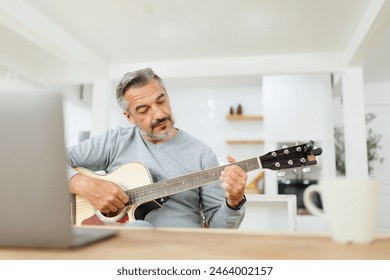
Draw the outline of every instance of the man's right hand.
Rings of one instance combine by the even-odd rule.
[[[115,212],[120,209],[124,208],[129,199],[121,187],[114,183],[109,181],[93,178],[80,173],[73,176],[69,182],[69,189],[71,193],[77,194],[81,196],[90,202],[95,208],[103,213]]]

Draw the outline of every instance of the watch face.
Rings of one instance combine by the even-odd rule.
[[[239,209],[245,204],[246,200],[246,199],[245,195],[244,195],[242,200],[238,206],[235,208]]]

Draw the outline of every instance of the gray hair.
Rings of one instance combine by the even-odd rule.
[[[154,72],[151,68],[143,69],[131,72],[126,73],[122,78],[118,84],[116,88],[116,99],[118,104],[124,111],[128,111],[129,103],[124,97],[126,91],[130,88],[136,88],[141,87],[147,85],[150,81],[154,79],[158,81],[163,88],[165,88],[162,79],[157,75]]]

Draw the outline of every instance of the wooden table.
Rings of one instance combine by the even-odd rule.
[[[26,260],[33,259],[44,260],[48,259],[63,260],[78,260],[82,259],[97,260],[122,260],[126,259],[151,260],[173,260],[177,259],[188,260],[194,259],[201,260],[207,259],[236,260],[262,259],[273,260],[305,260],[309,259],[320,260],[339,260],[343,259],[358,260],[381,259],[390,260],[390,235],[379,235],[371,244],[365,245],[340,244],[333,242],[329,236],[324,234],[278,233],[265,233],[245,232],[234,230],[195,229],[145,229],[132,228],[128,229],[121,229],[117,236],[82,248],[66,249],[9,248],[5,247],[0,247],[0,259],[17,260]]]

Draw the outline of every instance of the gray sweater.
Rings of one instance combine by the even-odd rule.
[[[179,129],[175,137],[165,143],[154,144],[144,139],[137,126],[127,128],[108,129],[106,132],[87,140],[68,150],[68,158],[71,166],[84,167],[93,171],[101,171],[112,172],[123,164],[131,162],[139,162],[145,165],[151,174],[154,182],[170,179],[218,166],[218,161],[213,151],[199,140]],[[171,195],[163,208],[150,212],[144,220],[157,227],[203,227],[203,220],[201,215],[202,211],[208,225],[213,228],[238,228],[244,217],[245,207],[238,210],[233,210],[227,207],[224,196],[224,191],[218,181],[211,184]],[[69,168],[69,178],[75,174],[74,170]]]

